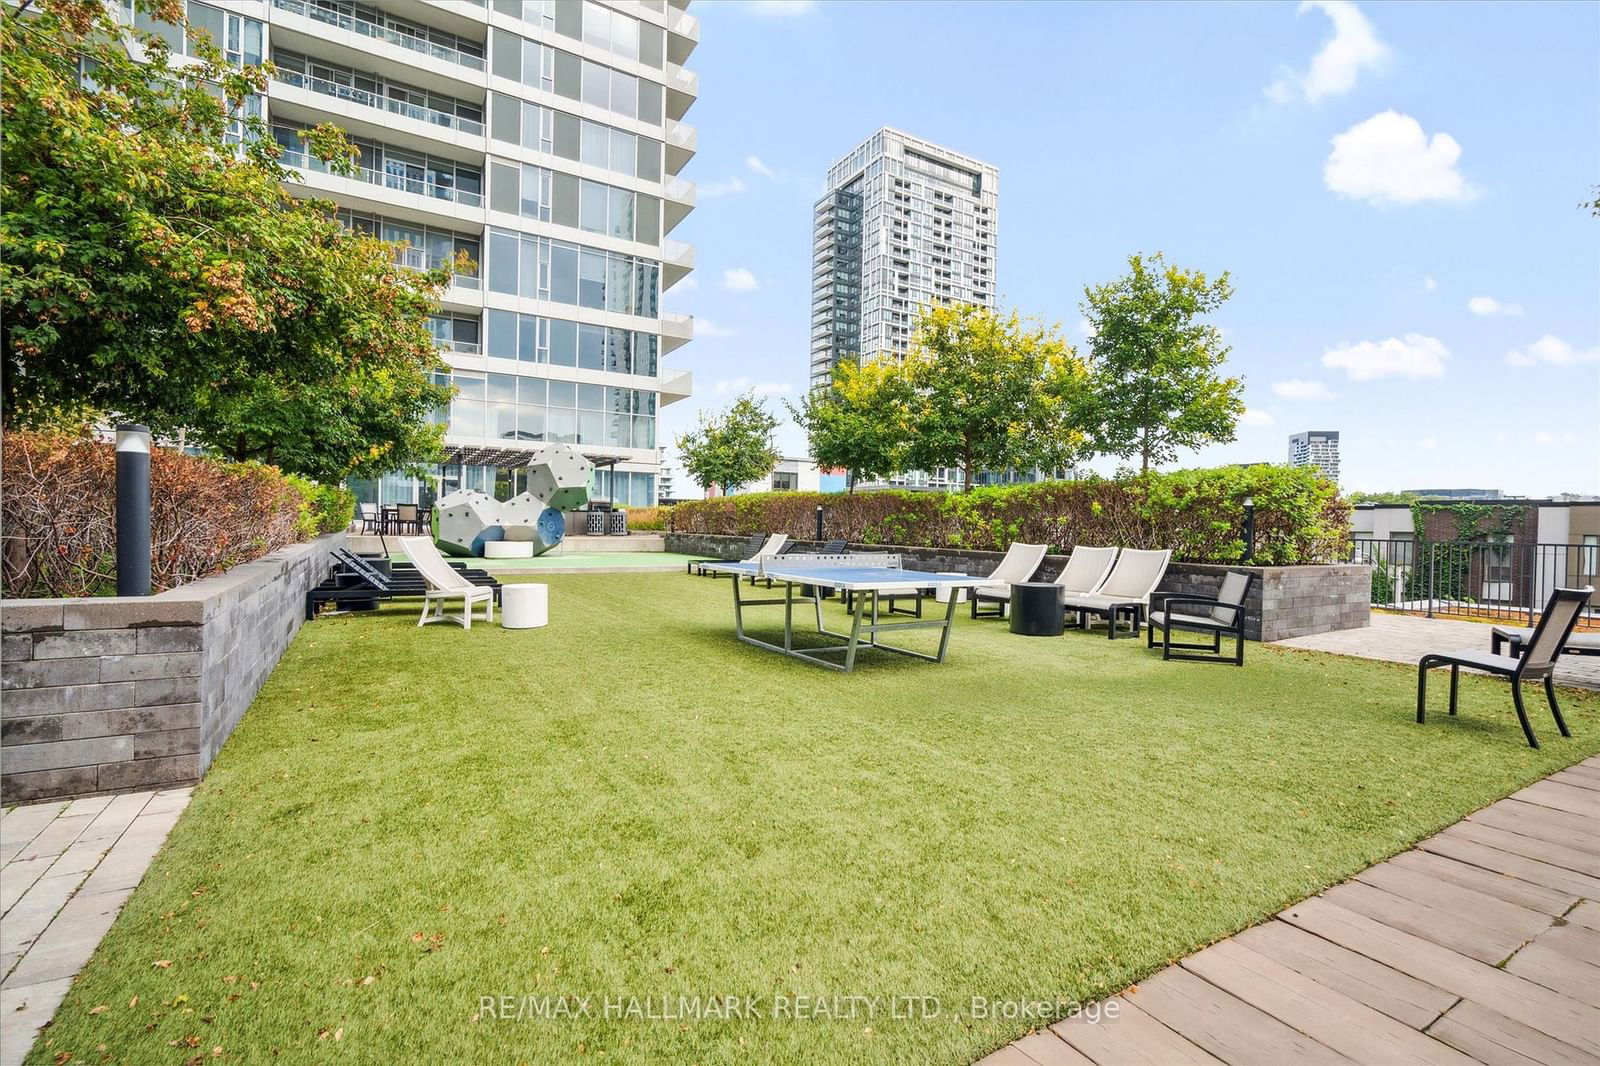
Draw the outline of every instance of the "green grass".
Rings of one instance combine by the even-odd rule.
[[[193,803],[32,1056],[124,1061],[414,1061],[949,1062],[970,1060],[1027,1030],[1029,1023],[972,1017],[970,998],[1093,1000],[1403,848],[1474,809],[1600,749],[1600,699],[1572,692],[1564,702],[1578,740],[1562,740],[1541,712],[1542,752],[1524,746],[1503,684],[1464,678],[1461,717],[1414,724],[1410,668],[1251,645],[1245,670],[1163,662],[1139,645],[1079,633],[1052,640],[1012,637],[1001,622],[960,623],[945,666],[874,655],[847,677],[734,642],[728,583],[667,574],[551,577],[551,627],[531,632],[415,625],[414,607],[306,626],[197,791]],[[939,996],[937,1018],[474,1020],[482,995],[588,995],[598,1016],[605,996],[759,996],[768,1015],[777,996]]]

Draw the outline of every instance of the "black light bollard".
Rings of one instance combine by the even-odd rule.
[[[116,545],[117,593],[121,596],[148,596],[151,590],[150,433],[144,425],[118,425],[116,432]]]
[[[1255,528],[1255,510],[1252,496],[1246,496],[1243,501],[1245,515],[1244,520],[1244,537],[1245,543],[1244,562],[1253,561]]]
[[[822,505],[816,506],[815,523],[815,539],[820,545],[824,540],[824,509]]]

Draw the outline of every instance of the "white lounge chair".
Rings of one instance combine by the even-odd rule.
[[[971,617],[975,619],[983,617],[1005,618],[1009,609],[1011,583],[1028,581],[1042,562],[1047,550],[1047,545],[1013,542],[1000,562],[989,575],[974,585],[971,598]],[[984,611],[979,608],[982,603],[996,604],[992,611]]]
[[[1099,588],[1111,571],[1118,555],[1118,548],[1077,546],[1073,550],[1061,572],[1055,579],[1055,583],[1064,589],[1066,595],[1089,595]]]
[[[402,550],[424,580],[426,587],[419,627],[431,622],[450,621],[471,629],[474,605],[481,602],[486,606],[485,621],[493,622],[494,588],[476,585],[452,568],[440,554],[432,539],[426,536],[411,536],[398,538]],[[446,601],[462,599],[464,611],[461,615],[446,614],[444,609]]]
[[[1079,628],[1087,628],[1087,615],[1094,614],[1107,619],[1109,639],[1117,637],[1117,618],[1122,615],[1129,615],[1132,625],[1131,636],[1139,635],[1142,622],[1148,613],[1150,598],[1161,581],[1170,562],[1171,550],[1123,549],[1105,580],[1092,593],[1083,595],[1069,594],[1064,597],[1065,610],[1079,614]]]

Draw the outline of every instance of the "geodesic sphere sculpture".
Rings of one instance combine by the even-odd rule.
[[[476,556],[481,555],[483,541],[502,539],[501,504],[485,493],[469,489],[454,492],[440,498],[435,505],[439,513],[436,539],[441,549],[449,554]]]
[[[560,512],[547,506],[530,492],[524,492],[500,505],[500,523],[506,540],[533,542],[534,556],[542,554],[559,544],[565,536],[565,519]]]
[[[549,444],[533,450],[527,464],[529,493],[547,506],[560,511],[577,510],[589,500],[588,487],[594,466],[577,450],[565,444]]]

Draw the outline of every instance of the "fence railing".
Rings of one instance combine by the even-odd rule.
[[[1490,541],[1442,542],[1356,538],[1352,543],[1352,561],[1373,564],[1372,606],[1438,617],[1455,617],[1533,625],[1553,589],[1595,586],[1600,568],[1600,545],[1505,543]],[[1584,623],[1598,622],[1592,599]]]
[[[348,177],[371,184],[439,199],[451,200],[466,206],[480,206],[482,202],[481,194],[428,180],[394,172],[358,166]],[[309,152],[286,149],[280,154],[280,161],[287,165],[318,173],[334,173],[327,164]]]
[[[455,129],[467,134],[482,135],[484,127],[481,122],[388,97],[369,91],[314,77],[294,71],[279,69],[273,77],[280,82],[418,120],[430,124]]]
[[[274,5],[278,8],[369,37],[384,41],[480,72],[485,68],[484,59],[456,48],[428,40],[413,33],[409,33],[299,0],[274,0]]]

